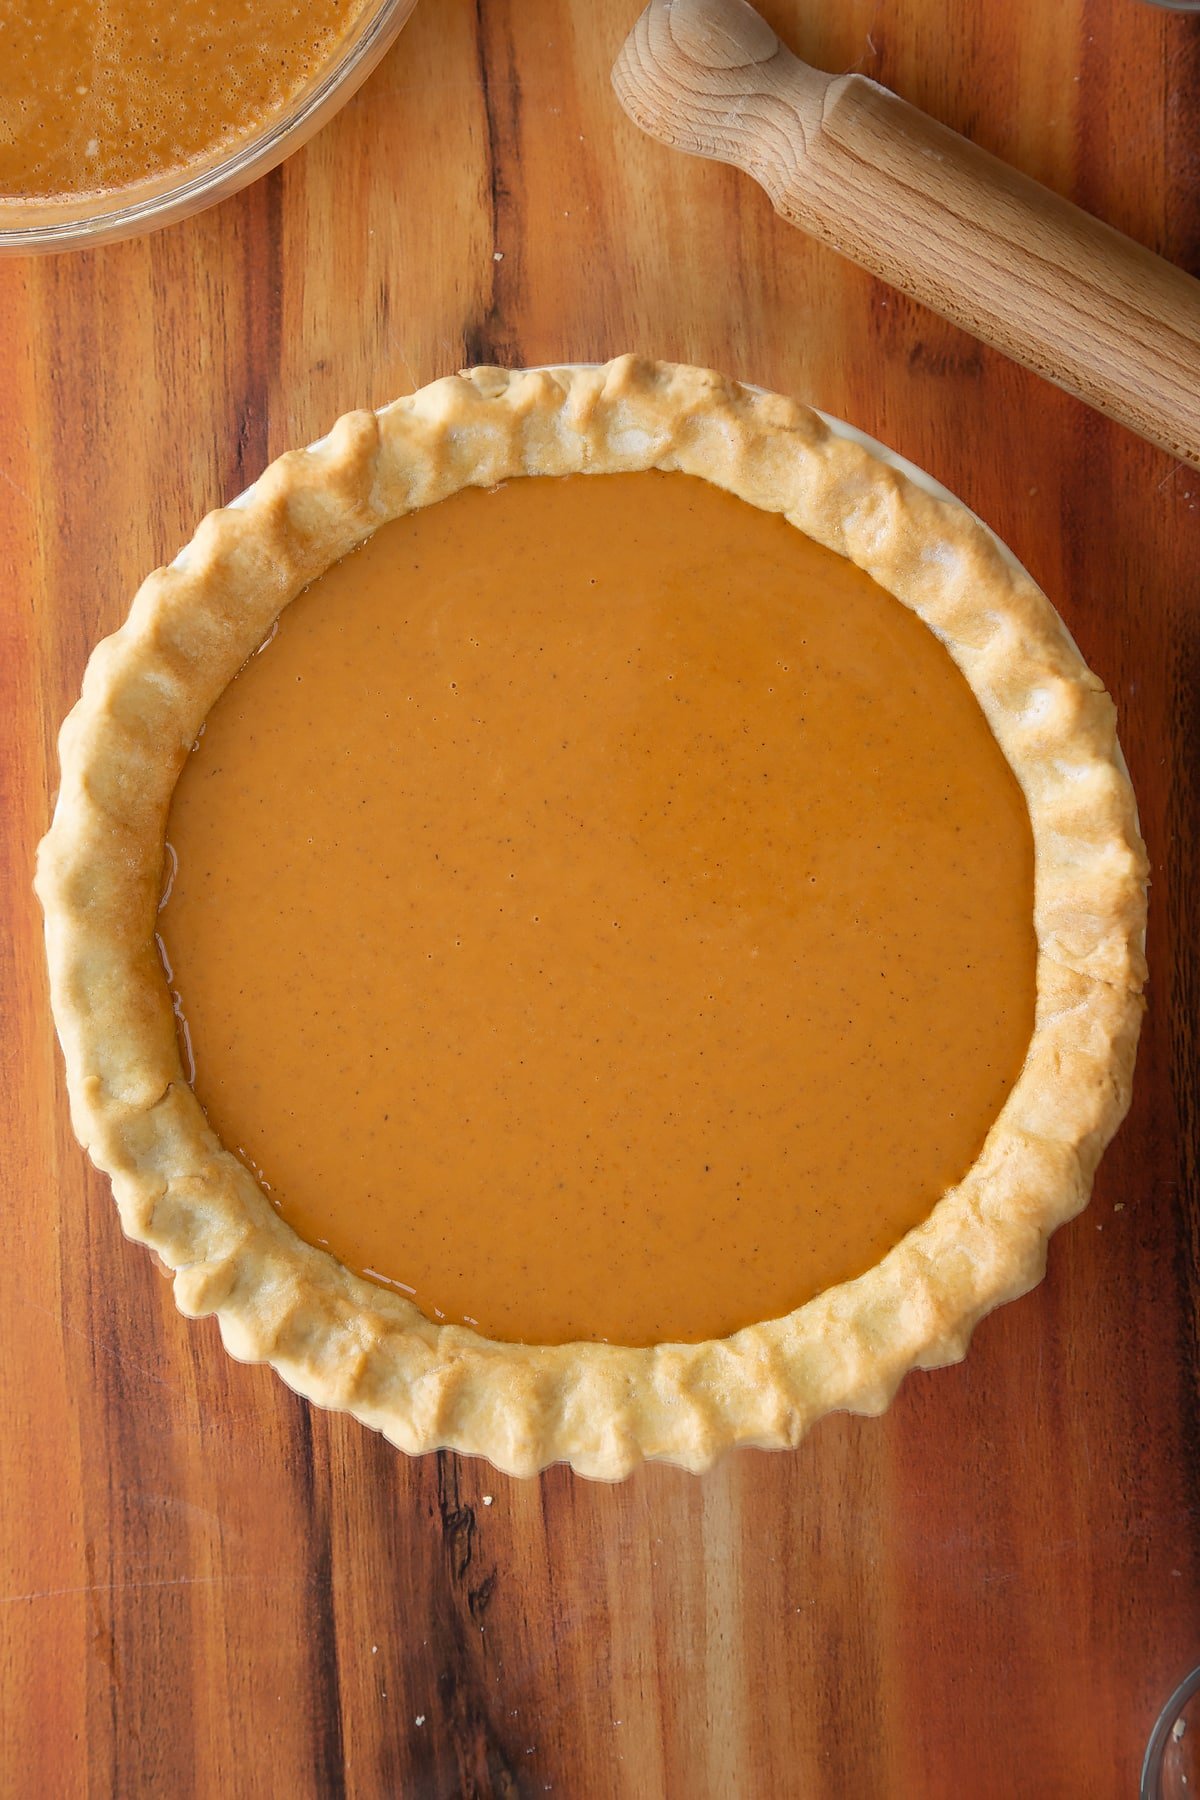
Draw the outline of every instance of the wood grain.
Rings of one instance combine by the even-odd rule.
[[[619,52],[612,79],[622,105],[645,131],[673,147],[740,167],[761,183],[781,216],[948,319],[1200,469],[1200,282],[858,73],[826,74],[797,60],[746,0],[651,0]]]
[[[0,1280],[0,1792],[17,1796],[697,1796],[1103,1797],[1129,1794],[1157,1706],[1200,1650],[1200,1196],[1197,1192],[1197,719],[1200,707],[1200,479],[780,222],[743,177],[650,144],[614,106],[608,72],[638,0],[427,0],[382,68],[311,147],[231,203],[155,238],[76,257],[0,265],[0,851],[8,930],[0,938],[0,1126],[6,1198]],[[351,1422],[313,1412],[266,1372],[230,1362],[212,1325],[182,1322],[149,1256],[122,1241],[108,1193],[72,1141],[47,1011],[29,864],[55,787],[52,741],[94,639],[120,622],[136,582],[280,449],[315,438],[345,406],[376,403],[467,360],[600,357],[631,347],[698,360],[803,396],[858,423],[943,478],[1002,533],[1049,591],[1115,696],[1153,860],[1151,1001],[1132,1114],[1103,1166],[1092,1208],[1055,1241],[1044,1286],[983,1324],[961,1368],[910,1378],[885,1420],[828,1419],[795,1455],[739,1454],[701,1481],[662,1467],[606,1489],[555,1471],[524,1485],[448,1455],[410,1463]],[[864,72],[1182,266],[1200,270],[1197,25],[1129,0],[963,9],[952,0],[776,0],[769,21],[815,66]]]

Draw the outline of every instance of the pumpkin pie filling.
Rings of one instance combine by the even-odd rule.
[[[531,478],[464,493],[387,525],[303,592],[215,706],[178,783],[168,826],[170,880],[158,927],[196,1090],[220,1139],[244,1158],[293,1229],[354,1269],[405,1292],[432,1318],[469,1323],[490,1337],[536,1343],[701,1341],[780,1314],[877,1262],[971,1166],[1024,1061],[1034,1015],[1033,848],[1025,801],[967,683],[927,626],[858,569],[772,516],[690,476],[651,474]]]
[[[368,0],[213,0],[59,0],[0,0],[0,59],[5,69],[0,117],[0,193],[25,200],[118,189],[201,162],[270,124],[326,64],[367,8]]]

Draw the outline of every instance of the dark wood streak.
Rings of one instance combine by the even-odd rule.
[[[508,1800],[527,1791],[518,1772],[506,1734],[494,1714],[487,1687],[487,1648],[481,1625],[499,1578],[495,1566],[481,1575],[478,1566],[478,1526],[475,1508],[463,1498],[461,1461],[446,1452],[436,1453],[436,1508],[448,1581],[445,1605],[439,1612],[441,1666],[437,1677],[438,1705],[451,1728],[463,1800],[487,1800],[494,1794]]]
[[[485,271],[487,300],[481,315],[463,326],[463,348],[465,367],[488,364],[519,365],[522,359],[514,320],[520,306],[521,272],[519,243],[522,206],[512,182],[520,167],[521,93],[519,66],[513,53],[512,32],[504,14],[481,0],[475,0],[477,66],[485,124],[487,152],[484,179],[491,230],[490,269]]]
[[[1200,1040],[1200,964],[1196,956],[1178,955],[1174,960],[1174,978],[1168,1017],[1172,1093],[1178,1122],[1176,1166],[1171,1183],[1176,1222],[1174,1267],[1177,1282],[1187,1301],[1179,1313],[1181,1363],[1193,1377],[1184,1387],[1184,1437],[1191,1500],[1200,1506]],[[1200,843],[1200,620],[1183,630],[1176,643],[1172,667],[1171,713],[1177,723],[1180,750],[1167,799],[1166,844],[1174,866],[1164,899],[1169,910],[1167,926],[1175,945],[1195,945],[1200,926],[1200,888],[1195,847]]]
[[[324,1481],[318,1477],[314,1439],[312,1410],[302,1402],[295,1402],[294,1436],[297,1449],[296,1475],[304,1514],[311,1523],[309,1555],[313,1584],[310,1603],[311,1634],[310,1659],[312,1685],[313,1771],[315,1792],[332,1800],[342,1800],[346,1790],[339,1651],[334,1600],[334,1574],[328,1514],[328,1498]]]
[[[463,1583],[472,1566],[476,1528],[475,1510],[461,1499],[459,1461],[442,1450],[436,1455],[437,1477],[437,1501],[443,1541],[448,1556],[452,1580],[457,1584]]]
[[[89,1648],[100,1656],[108,1674],[109,1750],[110,1789],[114,1793],[118,1792],[121,1773],[119,1751],[122,1741],[120,1711],[122,1685],[118,1656],[115,1624],[111,1616],[106,1616],[102,1597],[106,1589],[111,1589],[113,1561],[106,1558],[104,1577],[100,1577],[95,1544],[89,1541],[84,1547],[84,1561],[88,1576]]]
[[[247,345],[245,384],[235,416],[237,428],[235,459],[237,492],[254,480],[270,458],[269,422],[272,396],[278,383],[282,326],[282,300],[284,279],[282,233],[284,168],[280,165],[235,201],[242,213],[244,302],[245,314],[254,331]]]
[[[1200,33],[1193,18],[1171,15],[1166,26],[1167,50],[1164,72],[1164,138],[1175,154],[1170,155],[1167,188],[1167,211],[1164,254],[1200,278],[1200,149],[1194,142],[1196,96],[1200,93]]]
[[[951,375],[972,379],[979,377],[983,371],[984,346],[967,336],[961,346],[957,343],[946,345],[930,345],[922,338],[918,338],[908,351],[908,367],[915,372],[920,371],[939,378]],[[956,338],[961,338],[964,334],[955,333]]]
[[[78,1369],[85,1479],[93,1505],[101,1500],[106,1527],[86,1543],[90,1576],[88,1610],[92,1625],[92,1647],[109,1679],[95,1689],[95,1705],[109,1716],[104,1738],[110,1744],[112,1793],[138,1794],[170,1762],[167,1722],[139,1698],[155,1693],[159,1679],[152,1642],[132,1628],[139,1609],[125,1570],[146,1566],[153,1553],[153,1539],[178,1477],[170,1434],[162,1429],[172,1401],[169,1390],[146,1375],[157,1363],[154,1326],[146,1330],[139,1315],[152,1296],[153,1278],[147,1258],[140,1258],[125,1288],[101,1287],[87,1278],[93,1257],[64,1272],[69,1361]],[[115,1220],[108,1182],[88,1171],[89,1230],[97,1261]],[[163,1589],[158,1620],[186,1656],[192,1644],[192,1618],[182,1594]],[[191,1697],[179,1695],[176,1727],[190,1733]]]

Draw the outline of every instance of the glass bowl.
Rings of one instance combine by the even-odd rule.
[[[330,59],[313,73],[304,88],[258,132],[185,167],[110,192],[21,200],[0,195],[0,253],[27,253],[89,247],[165,226],[226,198],[272,168],[325,124],[372,71],[413,11],[418,0],[376,0],[364,12]]]
[[[1198,1666],[1183,1679],[1162,1710],[1147,1745],[1140,1783],[1140,1800],[1184,1800],[1200,1791],[1200,1670]]]

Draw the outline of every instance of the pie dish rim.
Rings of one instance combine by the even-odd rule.
[[[799,404],[692,367],[625,357],[607,364],[512,372],[487,368],[435,382],[379,411],[346,414],[318,445],[280,457],[238,501],[204,519],[184,553],[144,581],[124,626],[96,648],[60,738],[61,793],[37,862],[53,1002],[76,1135],[113,1184],[123,1227],[174,1269],[176,1302],[188,1316],[216,1313],[227,1350],[242,1360],[267,1361],[310,1400],[352,1413],[410,1453],[448,1446],[524,1476],[562,1459],[589,1477],[618,1478],[649,1457],[703,1469],[731,1445],[790,1446],[828,1410],[883,1411],[907,1370],[958,1360],[979,1317],[1041,1279],[1049,1234],[1086,1203],[1096,1162],[1127,1109],[1143,1000],[1146,864],[1109,700],[1045,597],[989,530],[958,501],[940,499]],[[973,1168],[900,1243],[862,1276],[727,1339],[635,1349],[596,1343],[538,1346],[495,1343],[462,1326],[432,1324],[410,1304],[305,1243],[276,1215],[247,1167],[219,1145],[182,1073],[168,991],[152,940],[166,818],[176,777],[209,707],[293,596],[386,520],[459,490],[521,476],[659,468],[695,473],[794,524],[863,568],[933,628],[969,681],[1028,801],[1036,854],[1037,1015],[1026,1063]]]

